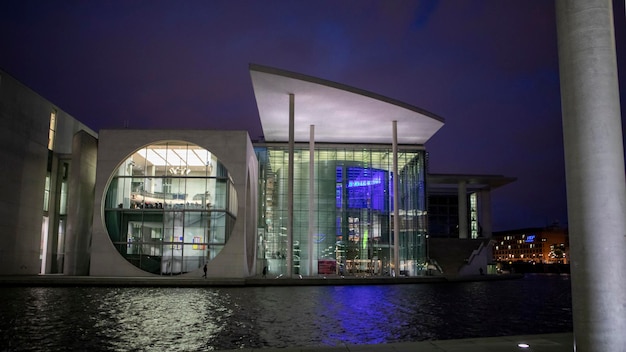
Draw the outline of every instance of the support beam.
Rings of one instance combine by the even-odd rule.
[[[623,144],[613,21],[612,0],[557,0],[556,7],[559,62],[566,177],[572,284],[572,297],[575,350],[603,352],[623,350],[626,345],[626,256],[626,189],[624,170]]]
[[[314,225],[315,219],[315,214],[314,210],[315,188],[314,180],[315,170],[315,125],[310,125],[309,154],[309,200],[308,208],[309,206],[308,217],[308,264],[309,262],[308,271],[308,275],[310,276],[314,275],[313,258],[314,253],[313,248],[314,241],[313,238],[315,229]]]
[[[288,200],[287,209],[288,213],[287,234],[287,277],[292,277],[293,273],[293,230],[294,218],[293,220],[294,212],[294,157],[295,147],[294,134],[295,112],[295,99],[294,94],[289,94],[289,131],[288,154]]]
[[[399,205],[398,182],[398,155],[397,132],[397,121],[392,121],[393,137],[392,147],[393,159],[393,224],[394,232],[393,230],[394,238],[394,270],[396,275],[399,275],[400,271],[400,253],[399,249],[400,239],[400,226]]]
[[[91,237],[93,206],[93,198],[96,178],[97,150],[97,139],[82,130],[74,134],[72,146],[72,159],[69,178],[69,185],[67,227],[65,243],[64,275],[81,276],[89,275]]]

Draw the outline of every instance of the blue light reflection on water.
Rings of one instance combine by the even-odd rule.
[[[80,350],[103,351],[202,351],[251,347],[333,346],[343,344],[368,344],[392,342],[559,332],[572,331],[570,276],[548,275],[530,275],[521,280],[443,284],[371,286],[252,287],[246,288],[180,288],[30,287],[0,288],[0,350],[17,351]]]

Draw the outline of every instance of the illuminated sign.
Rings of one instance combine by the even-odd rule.
[[[367,168],[354,166],[354,167],[337,166],[336,171],[336,208],[346,207],[350,209],[369,209],[383,211],[388,211],[393,200],[393,193],[390,186],[391,184],[390,180],[391,176],[389,172],[381,169]]]
[[[526,243],[530,243],[534,242],[535,236],[536,235],[528,235],[525,241]]]

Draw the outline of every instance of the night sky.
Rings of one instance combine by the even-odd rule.
[[[247,66],[253,63],[289,70],[361,88],[425,109],[445,119],[445,126],[426,144],[432,173],[498,174],[517,178],[516,182],[492,192],[494,231],[545,226],[555,221],[567,225],[563,147],[554,2],[546,0],[440,1],[376,1],[360,0],[338,1],[199,1],[78,1],[0,1],[0,68],[96,131],[111,128],[224,129],[247,130],[253,140],[263,135]],[[626,23],[623,0],[614,1],[618,61],[623,76],[626,71]],[[621,78],[622,116],[626,115],[626,80]]]

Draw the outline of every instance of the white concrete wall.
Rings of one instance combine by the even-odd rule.
[[[0,164],[4,166],[0,191],[0,266],[0,275],[31,275],[39,273],[39,254],[41,243],[41,231],[43,216],[43,203],[48,154],[48,137],[50,114],[53,110],[57,110],[57,132],[55,154],[71,154],[73,134],[83,129],[93,136],[98,135],[56,106],[0,69]]]
[[[122,257],[114,247],[106,230],[103,218],[103,206],[106,189],[112,174],[121,162],[141,147],[161,141],[183,141],[195,144],[208,150],[225,166],[233,180],[238,202],[237,218],[233,230],[225,247],[214,259],[209,262],[207,276],[212,277],[245,277],[254,275],[256,251],[257,193],[258,167],[252,144],[246,131],[178,130],[123,130],[104,130],[99,133],[98,162],[95,193],[93,231],[92,236],[90,276],[154,276],[137,268]],[[201,270],[185,274],[187,276],[201,276]]]
[[[97,140],[85,132],[78,132],[74,137],[73,153],[71,163],[68,190],[68,201],[67,224],[65,242],[64,275],[88,275],[90,258],[89,250],[91,239],[93,204],[97,162]]]
[[[458,275],[462,276],[467,275],[479,275],[482,268],[482,273],[486,275],[487,273],[487,265],[493,262],[492,261],[493,243],[490,241],[484,241],[476,251],[475,249],[468,259],[468,263],[459,269]]]

